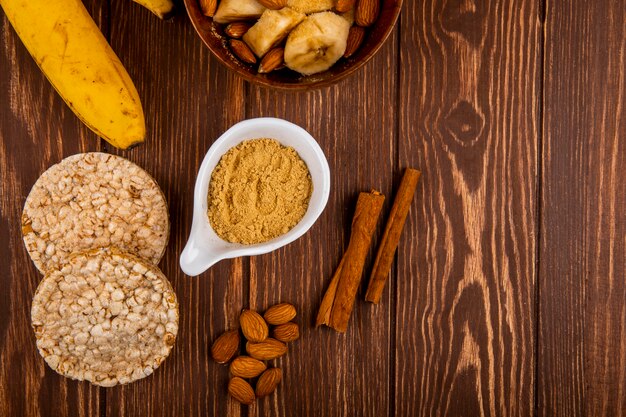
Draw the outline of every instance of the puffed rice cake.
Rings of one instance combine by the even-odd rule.
[[[26,200],[22,216],[22,230],[24,242],[32,260],[42,273],[63,263],[70,254],[91,249],[113,246],[147,260],[157,265],[164,253],[169,235],[169,220],[166,200],[156,181],[139,166],[121,157],[103,153],[94,152],[74,155],[64,159],[44,172],[35,183]]]
[[[132,255],[122,253],[115,249],[99,249],[72,255],[60,269],[48,272],[37,288],[31,308],[31,318],[38,350],[49,366],[60,374],[73,379],[86,380],[96,385],[105,387],[128,383],[150,375],[169,354],[175,341],[178,329],[178,304],[176,296],[168,280],[157,267]]]

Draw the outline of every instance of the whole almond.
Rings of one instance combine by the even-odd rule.
[[[246,350],[249,355],[259,360],[271,360],[279,357],[285,354],[288,350],[287,346],[283,343],[275,339],[271,338],[267,338],[265,341],[256,343],[252,342],[247,342],[246,346]]]
[[[265,371],[259,378],[256,385],[256,396],[260,398],[266,396],[270,394],[276,389],[277,385],[281,382],[282,378],[282,373],[281,369],[277,368],[272,368]]]
[[[263,318],[257,312],[250,310],[244,310],[241,314],[239,320],[242,331],[246,339],[253,342],[262,342],[268,337],[269,331],[267,324]]]
[[[294,306],[290,304],[286,303],[281,303],[271,307],[265,312],[264,317],[266,322],[272,325],[278,325],[286,323],[292,320],[296,315],[296,310]]]
[[[377,20],[380,9],[380,0],[358,0],[358,3],[356,7],[355,18],[356,24],[363,27],[367,27],[373,24]]]
[[[216,339],[211,347],[211,354],[214,360],[219,363],[227,363],[234,355],[238,349],[240,340],[239,335],[237,330],[231,330],[222,334]]]
[[[224,31],[226,35],[232,38],[239,39],[248,31],[251,26],[250,22],[246,22],[240,21],[242,22],[234,22],[229,24],[225,27]]]
[[[230,381],[228,385],[228,392],[233,398],[241,403],[249,405],[255,401],[255,393],[250,384],[243,379],[239,377],[233,377]]]
[[[261,61],[258,71],[260,73],[268,73],[277,69],[284,63],[284,48],[280,47],[271,49],[269,52],[268,51]]]
[[[336,4],[335,9],[338,13],[344,13],[349,11],[353,9],[355,4],[356,0],[337,0]]]
[[[264,6],[269,9],[277,10],[287,6],[287,4],[288,0],[257,0],[258,2]]]
[[[283,342],[291,342],[297,340],[299,337],[299,328],[297,324],[292,322],[289,322],[278,326],[274,328],[272,332],[272,336],[276,339]]]
[[[235,39],[231,39],[229,43],[232,51],[240,60],[246,63],[251,64],[256,63],[256,58],[250,49],[243,41]]]
[[[347,44],[346,49],[344,53],[344,57],[349,57],[353,55],[358,49],[362,43],[365,37],[365,28],[358,26],[352,26],[349,31],[349,34],[347,40]]]
[[[248,356],[239,356],[232,361],[230,365],[230,371],[232,375],[244,378],[253,378],[258,376],[266,370],[266,365],[262,362],[258,360]]]
[[[219,0],[199,0],[200,6],[202,11],[204,15],[209,17],[213,17],[216,11],[217,7],[217,1]]]

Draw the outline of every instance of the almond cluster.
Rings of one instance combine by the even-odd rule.
[[[240,349],[240,335],[239,330],[229,330],[218,337],[214,342],[211,348],[212,357],[216,362],[224,364],[230,362],[230,368],[231,378],[228,385],[228,392],[235,399],[241,403],[250,405],[258,398],[272,394],[282,379],[282,371],[275,367],[269,369],[265,361],[270,361],[286,354],[288,350],[287,343],[297,340],[299,336],[299,326],[292,321],[297,313],[293,305],[286,303],[282,303],[270,307],[263,316],[252,310],[244,310],[239,317],[240,329],[246,340],[245,347],[245,354],[236,356]]]
[[[204,15],[212,18],[215,23],[219,24],[217,31],[223,34],[232,53],[244,64],[256,67],[258,73],[269,73],[286,67],[303,75],[309,75],[326,71],[342,58],[349,58],[359,49],[366,36],[366,29],[375,23],[380,13],[381,0],[198,0]]]

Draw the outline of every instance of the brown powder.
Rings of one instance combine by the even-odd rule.
[[[298,223],[306,213],[313,187],[310,174],[305,163],[293,148],[284,146],[274,139],[263,138],[245,141],[227,151],[222,157],[212,174],[208,194],[208,216],[215,232],[223,239],[233,243],[252,244],[264,242],[286,233]]]

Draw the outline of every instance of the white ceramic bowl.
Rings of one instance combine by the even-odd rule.
[[[228,258],[256,255],[267,253],[288,244],[302,236],[315,222],[326,206],[330,189],[330,171],[325,155],[315,140],[307,131],[296,125],[285,120],[274,118],[257,118],[240,122],[225,132],[209,149],[198,172],[194,194],[194,208],[192,226],[188,241],[180,257],[180,266],[184,273],[191,276],[199,275],[220,260]],[[272,138],[287,146],[293,147],[308,166],[313,184],[313,190],[307,211],[299,223],[286,233],[264,243],[248,245],[227,242],[219,237],[212,228],[207,215],[208,207],[207,197],[211,174],[224,153],[244,140],[258,138]]]

